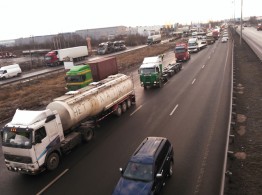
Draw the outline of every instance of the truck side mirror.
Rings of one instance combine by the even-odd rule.
[[[123,168],[119,168],[120,173],[123,174]]]

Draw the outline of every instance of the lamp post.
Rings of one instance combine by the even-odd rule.
[[[242,46],[242,27],[243,29],[242,24],[243,26],[242,22],[243,24],[242,19],[243,21],[242,16],[243,2],[243,0],[241,0],[241,23],[240,28],[241,26],[240,33],[240,46]]]

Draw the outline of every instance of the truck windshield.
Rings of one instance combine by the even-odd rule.
[[[28,149],[32,147],[32,131],[27,131],[24,129],[19,129],[19,131],[12,131],[11,128],[4,128],[3,130],[2,145],[4,146],[20,148],[26,148]]]
[[[155,73],[155,71],[156,73],[155,68],[141,68],[140,71],[141,74],[146,74]]]
[[[186,52],[185,48],[175,48],[175,53],[182,53]]]
[[[190,43],[188,43],[190,47],[191,46],[196,46],[198,44],[194,42]]]
[[[86,77],[85,75],[75,75],[73,76],[66,76],[66,80],[68,83],[77,82],[81,82],[85,81]]]
[[[153,178],[153,172],[152,165],[150,164],[146,164],[131,162],[129,162],[126,168],[124,174],[123,172],[123,177],[130,179],[136,180],[147,181],[151,181]]]
[[[50,56],[46,56],[44,57],[45,61],[50,61],[51,59],[51,57]]]

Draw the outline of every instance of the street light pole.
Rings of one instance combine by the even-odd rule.
[[[242,31],[243,25],[242,27],[243,23],[242,20],[243,22],[242,16],[243,2],[243,0],[241,0],[241,23],[240,28],[241,26],[240,33],[240,44],[242,47]]]

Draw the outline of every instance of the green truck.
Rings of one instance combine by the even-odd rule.
[[[66,74],[66,83],[68,91],[74,91],[84,87],[88,85],[92,82],[97,82],[108,77],[108,76],[113,75],[118,73],[118,69],[116,57],[110,57],[106,58],[102,58],[88,62],[88,64],[82,65],[73,66]]]
[[[166,82],[168,79],[168,75],[163,71],[162,58],[161,56],[155,56],[153,57],[148,57],[144,58],[143,62],[139,69],[140,81],[142,87],[144,87],[144,89],[147,89],[147,87],[153,87],[155,86],[161,88],[164,82]]]
[[[74,91],[84,87],[90,84],[93,80],[90,66],[88,65],[79,65],[71,68],[66,74],[66,84],[68,91]]]

